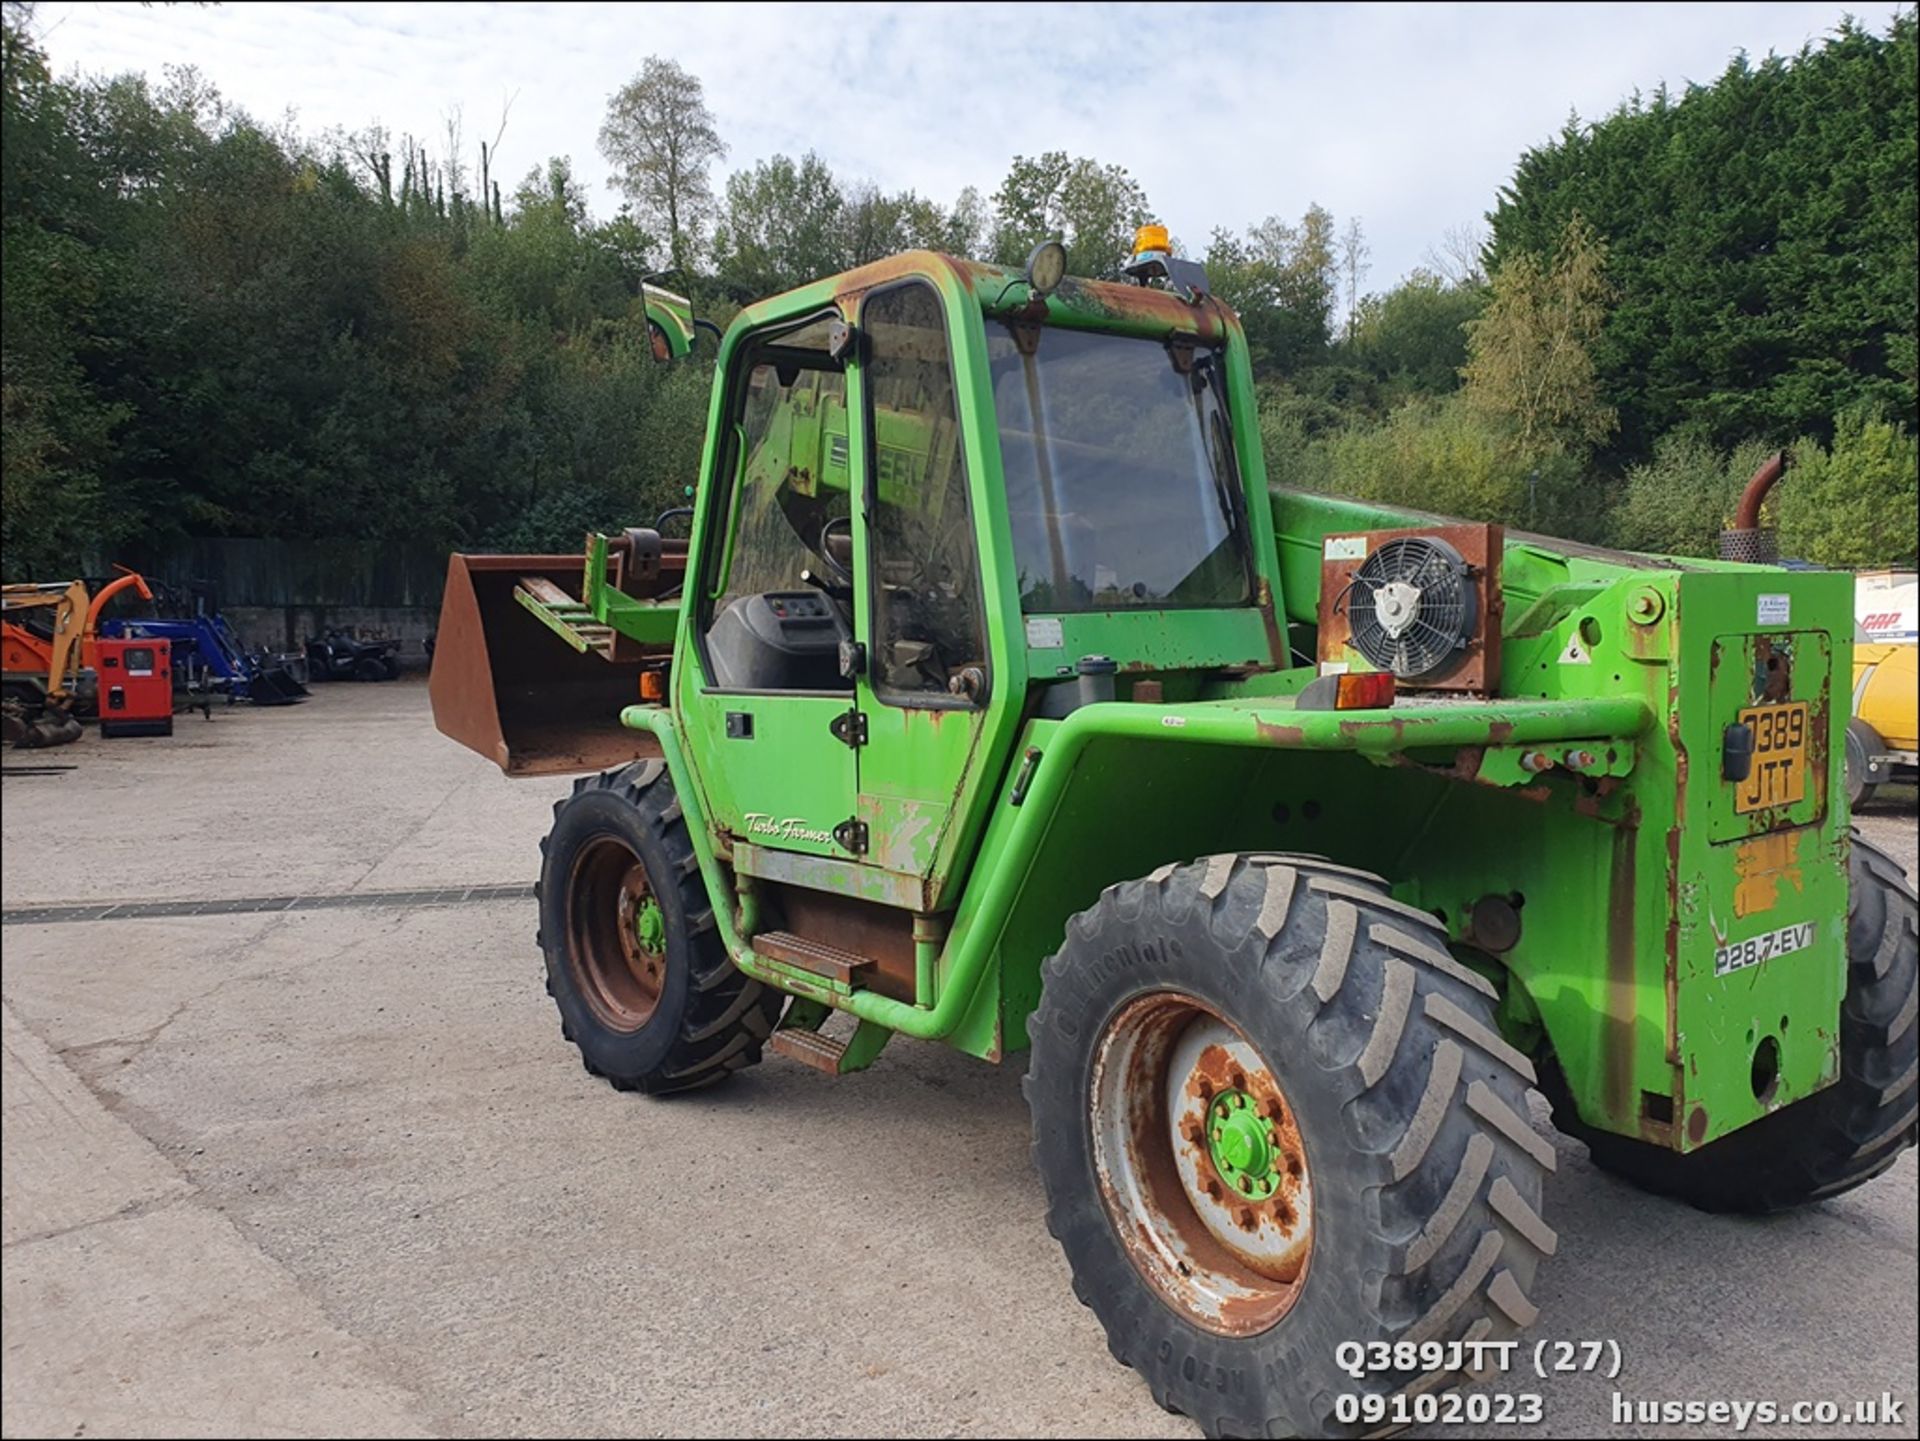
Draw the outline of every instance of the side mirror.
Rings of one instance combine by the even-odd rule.
[[[641,280],[640,295],[651,353],[656,362],[664,364],[684,359],[691,355],[699,322],[694,318],[692,302],[686,297],[652,284],[660,276],[649,276]]]

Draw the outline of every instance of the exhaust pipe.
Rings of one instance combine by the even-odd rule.
[[[1784,450],[1768,458],[1756,471],[1742,492],[1731,526],[1720,533],[1719,554],[1721,559],[1753,564],[1771,564],[1779,558],[1776,530],[1761,527],[1761,511],[1764,500],[1785,473],[1789,457]]]

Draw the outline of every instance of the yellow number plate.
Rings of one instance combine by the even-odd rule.
[[[1803,800],[1806,792],[1807,740],[1809,725],[1809,706],[1798,701],[1747,708],[1739,713],[1739,722],[1753,728],[1754,748],[1751,772],[1746,780],[1736,784],[1735,811],[1740,813],[1791,805]]]

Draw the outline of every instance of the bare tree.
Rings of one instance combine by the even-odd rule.
[[[715,206],[708,178],[709,164],[727,152],[704,100],[702,82],[671,60],[648,56],[639,75],[615,92],[599,135],[599,149],[615,169],[612,184],[628,197],[639,220],[667,233],[673,265],[685,268],[693,259],[701,231]]]
[[[483,219],[499,220],[499,185],[491,179],[493,167],[498,163],[498,151],[505,131],[512,106],[518,95],[517,90],[503,102],[499,126],[490,147],[484,139],[480,144],[480,197]]]
[[[1458,287],[1480,286],[1486,283],[1487,277],[1482,257],[1488,234],[1483,225],[1470,223],[1448,227],[1439,242],[1428,248],[1423,257],[1426,267],[1451,285]]]
[[[1361,282],[1369,270],[1370,247],[1365,240],[1360,217],[1356,216],[1350,219],[1341,237],[1340,264],[1346,291],[1346,338],[1350,342],[1354,336]]]

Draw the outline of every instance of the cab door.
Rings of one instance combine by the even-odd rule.
[[[748,336],[726,362],[731,377],[713,469],[724,489],[704,520],[696,578],[689,581],[698,663],[680,684],[697,771],[715,826],[756,847],[849,859],[854,852],[835,836],[848,837],[856,789],[857,755],[844,736],[854,688],[840,672],[840,639],[851,636],[851,527],[845,368],[826,348],[832,312]]]
[[[957,405],[954,362],[943,299],[931,282],[915,278],[867,293],[859,313],[862,432],[862,569],[858,623],[866,661],[857,679],[857,707],[866,729],[858,769],[862,862],[879,873],[868,893],[921,912],[941,909],[943,886],[951,891],[969,778],[978,772],[993,683],[985,621],[980,557],[972,512],[968,448]]]

